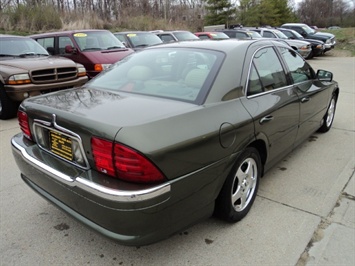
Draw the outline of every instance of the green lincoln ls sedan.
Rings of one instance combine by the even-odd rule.
[[[324,70],[315,71],[298,53],[284,43],[272,40],[232,40],[170,43],[144,49],[125,58],[81,87],[30,98],[22,102],[17,113],[21,131],[11,139],[13,154],[25,183],[39,194],[70,215],[96,231],[125,245],[141,246],[164,239],[213,214],[229,222],[239,221],[247,215],[255,199],[260,179],[267,170],[316,131],[326,132],[332,127],[339,91],[338,83],[334,81],[332,73]]]

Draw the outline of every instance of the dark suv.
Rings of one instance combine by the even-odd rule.
[[[325,49],[325,45],[324,45],[323,41],[314,39],[306,39],[296,31],[291,29],[282,28],[278,28],[278,30],[279,30],[286,35],[289,39],[302,40],[309,42],[311,45],[312,50],[310,54],[308,55],[307,59],[313,58],[314,56],[318,56],[323,54]]]
[[[334,35],[330,33],[321,32],[317,32],[306,24],[300,23],[286,23],[281,26],[281,28],[285,28],[294,30],[296,31],[305,38],[310,39],[314,39],[323,41],[325,48],[324,52],[328,51],[334,48],[336,44],[336,40]]]
[[[86,71],[83,65],[76,63],[69,59],[49,56],[46,50],[31,38],[9,35],[0,35],[0,119],[9,119],[16,115],[18,104],[26,98],[37,95],[49,92],[83,85],[87,80]]]

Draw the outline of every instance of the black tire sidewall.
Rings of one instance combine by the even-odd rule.
[[[0,82],[0,98],[2,109],[1,107],[0,114],[0,119],[4,120],[9,119],[15,117],[17,112],[18,106],[19,103],[17,103],[10,99],[6,93],[4,86]]]

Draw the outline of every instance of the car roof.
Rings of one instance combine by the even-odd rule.
[[[157,34],[170,33],[185,32],[191,32],[187,30],[172,30],[170,31],[166,31],[156,32],[153,33]]]
[[[86,29],[82,30],[74,30],[62,31],[52,32],[42,33],[38,34],[30,35],[32,37],[36,37],[51,36],[65,34],[83,33],[86,32],[109,32],[108,30],[96,29]]]
[[[216,32],[213,31],[206,31],[202,32],[196,32],[193,34],[212,34]]]
[[[308,24],[300,23],[286,23],[281,26],[303,26]]]
[[[24,36],[15,35],[7,34],[0,34],[0,38],[24,38],[28,39],[30,37]]]
[[[154,34],[154,33],[146,31],[123,31],[121,32],[115,32],[112,34],[124,34],[137,33],[150,34]]]
[[[175,48],[177,47],[186,48],[205,49],[219,51],[226,53],[233,50],[238,49],[246,49],[253,43],[257,42],[262,43],[266,45],[273,42],[273,40],[267,39],[253,39],[243,40],[233,38],[222,40],[218,42],[214,40],[205,40],[202,42],[196,42],[186,41],[166,43],[157,46],[145,48],[148,49],[155,49],[168,48],[170,47]],[[279,43],[281,42],[275,41],[274,43]],[[288,45],[283,44],[286,46]]]

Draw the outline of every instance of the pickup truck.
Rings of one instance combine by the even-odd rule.
[[[58,90],[81,86],[88,80],[85,67],[81,64],[76,63],[71,60],[65,58],[49,56],[48,52],[44,48],[31,38],[27,37],[11,35],[4,35],[0,34],[0,120],[9,119],[16,116],[19,103],[26,98]]]
[[[296,31],[300,34],[305,38],[307,39],[311,39],[320,40],[324,42],[325,47],[324,52],[326,52],[334,48],[336,44],[336,40],[334,35],[330,33],[321,32],[317,32],[309,26],[307,24],[299,23],[286,23],[281,26],[281,28],[291,29]]]

